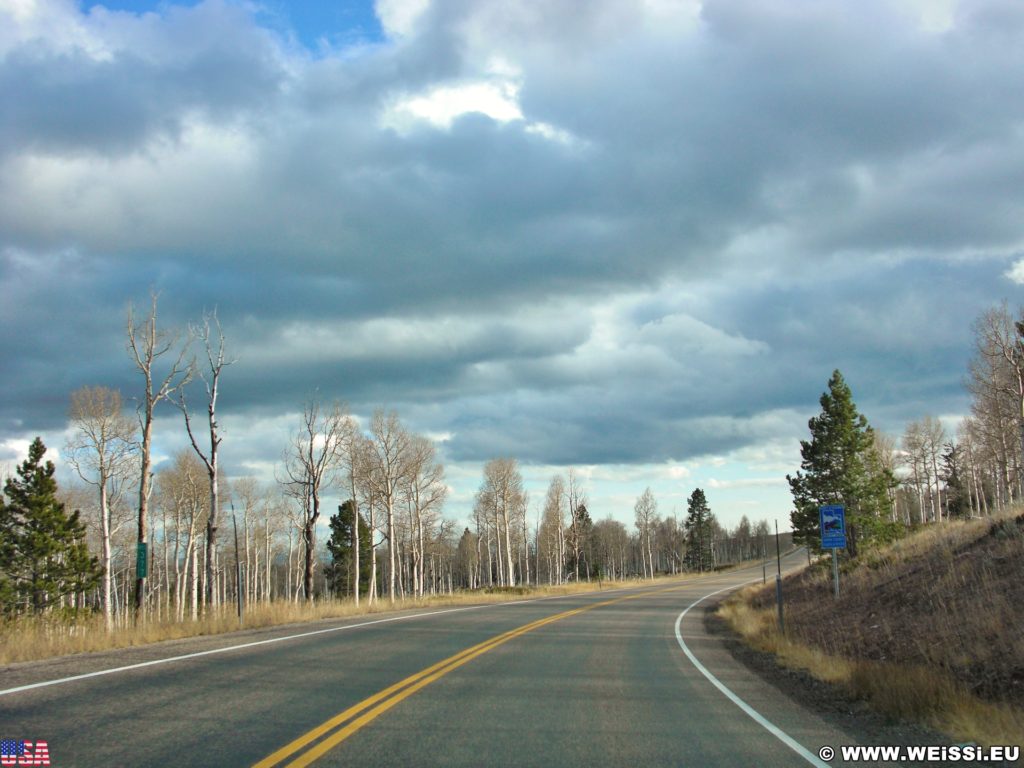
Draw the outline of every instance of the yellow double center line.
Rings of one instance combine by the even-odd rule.
[[[635,594],[595,603],[543,618],[509,631],[469,648],[396,683],[352,706],[296,739],[254,765],[253,768],[271,768],[290,758],[325,735],[331,734],[286,764],[287,768],[296,768],[309,765],[386,711],[426,686],[477,657],[515,638],[551,623],[607,605],[681,588],[681,586]]]

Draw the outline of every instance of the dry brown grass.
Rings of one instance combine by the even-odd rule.
[[[997,518],[931,526],[843,570],[840,600],[831,597],[831,575],[828,563],[812,567],[784,581],[787,637],[779,635],[775,621],[774,589],[748,588],[723,604],[720,613],[756,649],[776,654],[781,665],[804,669],[820,679],[839,684],[889,716],[918,720],[958,738],[986,743],[1024,743],[1024,579],[1020,578],[1024,547],[1024,517],[1019,509]]]
[[[88,616],[71,623],[53,618],[27,618],[0,625],[0,664],[35,660],[70,654],[101,651],[149,644],[169,640],[231,632],[241,629],[251,629],[434,607],[495,603],[621,588],[644,583],[639,581],[609,581],[498,590],[475,590],[415,599],[411,598],[398,600],[393,604],[384,598],[369,606],[364,599],[358,607],[350,600],[317,601],[312,604],[288,602],[261,603],[246,607],[244,624],[240,626],[234,605],[222,606],[196,621],[149,620],[137,626],[119,626],[110,633],[105,632],[101,616]]]
[[[364,599],[357,608],[351,600],[325,600],[312,603],[282,601],[246,606],[244,623],[240,627],[234,604],[222,606],[195,621],[158,620],[151,618],[140,625],[117,626],[109,635],[104,629],[102,618],[95,615],[81,618],[72,623],[54,618],[23,618],[14,622],[0,623],[0,664],[38,660],[71,654],[93,652],[145,645],[163,641],[233,632],[242,629],[252,629],[435,607],[496,603],[623,588],[685,578],[711,578],[715,573],[701,575],[657,576],[654,580],[637,578],[612,581],[570,583],[556,586],[520,587],[468,590],[416,599],[412,598],[399,599],[393,604],[385,599],[368,606]],[[745,567],[751,563],[741,563],[722,570]]]

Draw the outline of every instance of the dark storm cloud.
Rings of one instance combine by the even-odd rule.
[[[840,367],[889,429],[926,411],[961,412],[970,322],[987,304],[1020,291],[1001,276],[1021,252],[1024,205],[1024,100],[1022,15],[1015,3],[964,3],[946,31],[933,32],[896,4],[706,2],[692,19],[679,8],[662,17],[627,3],[503,4],[465,1],[432,5],[402,39],[314,57],[262,28],[244,7],[213,2],[141,17],[53,6],[59,23],[0,43],[0,254],[6,358],[0,437],[61,425],[69,391],[84,384],[137,385],[123,346],[124,306],[159,288],[163,319],[179,326],[216,306],[238,358],[224,387],[225,420],[291,411],[315,390],[347,400],[362,413],[385,401],[410,414],[420,428],[452,434],[446,450],[457,459],[475,460],[502,453],[552,463],[663,461],[732,450],[777,435],[786,415],[813,409],[832,368]],[[488,84],[518,105],[523,117],[504,121],[469,111],[439,125],[408,112],[411,99],[473,83]]]

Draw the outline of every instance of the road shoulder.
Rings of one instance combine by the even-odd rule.
[[[719,642],[733,660],[796,705],[811,710],[820,719],[849,738],[847,744],[910,746],[952,744],[949,737],[918,724],[894,720],[871,709],[866,702],[855,699],[841,689],[816,679],[804,670],[792,669],[779,665],[773,655],[751,649],[716,612],[720,603],[726,596],[714,598],[701,606],[700,622],[706,634]],[[805,745],[814,751],[815,745]],[[838,765],[840,761],[836,760],[831,764]]]

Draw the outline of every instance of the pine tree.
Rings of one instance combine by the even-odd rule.
[[[793,496],[795,509],[790,513],[795,542],[806,545],[815,551],[820,551],[819,506],[829,504],[845,505],[848,529],[853,524],[860,545],[893,539],[900,533],[900,526],[888,519],[890,505],[888,490],[893,480],[877,453],[874,434],[865,417],[857,411],[850,389],[837,369],[828,382],[828,391],[820,397],[821,413],[807,422],[812,436],[810,441],[801,441],[801,472],[787,478]]]
[[[331,533],[327,546],[333,560],[327,574],[335,594],[349,597],[352,593],[353,554],[352,549],[352,531],[354,520],[354,505],[351,498],[338,507],[338,513],[332,516],[329,521]],[[359,533],[360,549],[359,553],[360,587],[360,594],[367,594],[371,572],[370,552],[371,544],[371,533],[365,519],[359,515]]]
[[[581,503],[573,513],[573,524],[570,529],[570,534],[573,540],[573,546],[567,554],[567,568],[577,574],[577,578],[583,578],[588,579],[596,577],[597,573],[592,562],[591,551],[591,538],[593,523],[586,505]],[[577,552],[580,560],[577,563]]]
[[[96,557],[90,556],[85,541],[85,528],[76,511],[68,515],[58,498],[54,464],[49,461],[42,463],[46,447],[38,436],[30,446],[27,460],[19,466],[16,478],[9,478],[4,485],[5,502],[0,510],[0,534],[4,540],[0,563],[4,570],[0,581],[7,582],[4,609],[8,613],[22,612],[29,608],[37,613],[61,605],[63,599],[97,587],[102,573]]]
[[[16,603],[16,589],[13,573],[17,550],[15,544],[15,536],[17,529],[13,510],[6,505],[4,498],[0,494],[0,613],[8,614],[12,612]]]
[[[945,483],[945,496],[947,504],[947,513],[952,518],[964,518],[970,516],[970,503],[968,491],[965,487],[961,470],[963,458],[962,449],[956,444],[950,442],[945,445],[945,450],[942,455],[942,465],[940,469],[940,477]]]
[[[686,539],[686,553],[684,561],[689,569],[702,572],[714,569],[713,540],[714,519],[702,488],[696,488],[692,493],[687,502],[688,512],[684,527]]]

